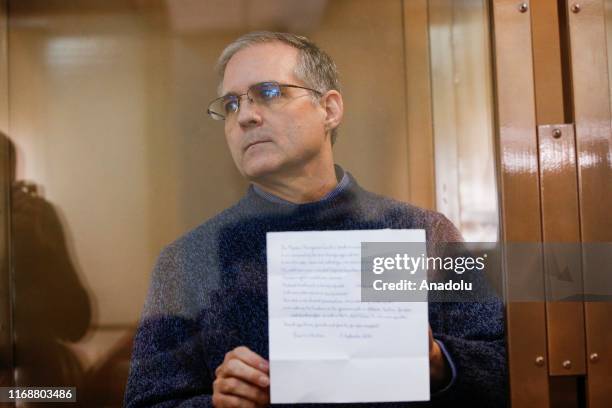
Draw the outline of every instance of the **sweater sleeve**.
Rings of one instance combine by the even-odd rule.
[[[504,306],[502,301],[494,292],[485,291],[488,295],[481,295],[475,300],[460,302],[438,302],[430,303],[430,322],[435,339],[443,343],[456,371],[456,376],[451,386],[443,391],[432,396],[433,400],[443,406],[451,402],[457,406],[488,407],[507,407],[507,375]],[[439,215],[429,238],[437,244],[462,241],[461,234],[446,217]]]
[[[125,407],[212,407],[211,397],[212,391],[212,376],[206,365],[197,316],[189,310],[191,303],[189,288],[183,286],[185,281],[181,275],[180,257],[175,248],[169,247],[162,252],[153,271],[151,283],[142,317],[135,336],[130,371],[124,401]]]
[[[444,315],[440,320],[446,322],[433,329],[435,338],[443,342],[452,360],[457,372],[455,383],[446,391],[436,396],[442,401],[461,402],[472,407],[505,407],[507,403],[507,396],[506,353],[504,333],[503,311],[499,302],[479,303],[438,303],[440,313]]]

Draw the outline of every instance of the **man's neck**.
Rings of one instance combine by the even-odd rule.
[[[331,166],[325,168],[320,171],[310,173],[306,172],[280,177],[268,177],[265,179],[252,182],[256,187],[266,192],[274,195],[284,200],[297,204],[301,204],[318,201],[324,197],[334,189],[338,184],[335,169],[332,162]]]

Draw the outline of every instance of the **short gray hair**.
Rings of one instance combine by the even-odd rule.
[[[253,45],[274,42],[280,42],[288,45],[298,50],[297,63],[295,69],[295,74],[298,79],[303,81],[304,85],[323,93],[332,90],[340,91],[340,86],[337,68],[332,58],[306,37],[288,33],[261,31],[246,33],[228,45],[222,52],[217,62],[217,70],[221,78],[222,83],[226,67],[230,59],[239,51]],[[331,130],[331,141],[333,145],[337,138],[337,127]]]

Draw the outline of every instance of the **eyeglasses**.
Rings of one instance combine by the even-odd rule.
[[[280,100],[284,95],[282,91],[285,88],[293,88],[304,89],[312,92],[321,97],[322,93],[313,89],[296,85],[286,84],[281,84],[277,82],[263,82],[252,85],[245,94],[238,95],[234,94],[228,94],[212,101],[209,105],[207,111],[208,115],[213,119],[218,120],[224,120],[233,116],[239,111],[242,97],[246,95],[249,101],[260,106],[271,106]]]

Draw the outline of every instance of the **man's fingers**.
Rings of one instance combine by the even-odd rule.
[[[213,384],[213,401],[216,406],[256,407],[261,406],[265,406],[269,404],[269,376],[269,367],[267,361],[257,354],[245,347],[239,347],[227,353],[222,364],[216,369],[215,373],[217,377]]]
[[[269,378],[267,374],[247,364],[241,360],[233,359],[223,363],[217,371],[217,377],[234,377],[260,387],[267,387],[269,384]]]
[[[257,408],[257,406],[254,402],[246,400],[242,398],[231,395],[219,394],[215,393],[212,398],[213,406],[217,408]]]
[[[214,380],[213,387],[214,391],[222,394],[231,395],[244,398],[250,401],[252,401],[260,405],[265,405],[269,404],[269,390],[257,387],[233,377],[221,377]]]
[[[242,361],[250,366],[259,370],[265,373],[269,373],[269,365],[267,361],[256,353],[244,346],[241,346],[234,349],[225,355],[228,360],[228,354],[230,358],[236,358]]]

